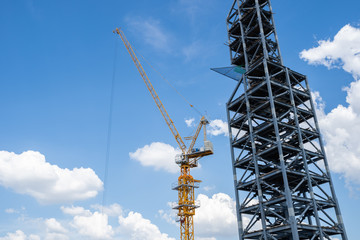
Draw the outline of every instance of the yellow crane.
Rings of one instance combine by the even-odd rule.
[[[178,190],[178,202],[174,208],[174,209],[178,210],[178,221],[180,224],[180,232],[181,240],[194,240],[194,225],[193,218],[195,214],[195,209],[199,206],[195,202],[195,195],[194,190],[199,187],[200,180],[195,180],[190,174],[190,169],[198,166],[198,160],[202,157],[213,154],[213,146],[211,142],[206,139],[206,125],[209,123],[203,115],[194,135],[186,139],[192,140],[188,149],[185,144],[160,99],[149,79],[136,55],[134,50],[121,29],[117,28],[113,32],[119,35],[123,42],[142,78],[169,128],[180,148],[182,153],[176,156],[175,162],[180,166],[180,175],[177,182],[173,188],[173,190]],[[204,133],[204,146],[200,148],[194,148],[197,139],[202,128]]]

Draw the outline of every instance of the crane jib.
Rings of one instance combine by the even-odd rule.
[[[133,49],[131,45],[126,38],[122,30],[117,28],[117,29],[113,32],[118,34],[121,38],[134,63],[143,79],[156,104],[164,118],[174,137],[183,153],[184,155],[186,152],[186,146],[183,141],[174,124],[174,123],[168,114],[160,99],[151,83],[144,70]]]

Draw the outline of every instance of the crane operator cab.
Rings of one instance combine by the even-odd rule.
[[[196,165],[191,167],[196,167],[197,165],[197,160],[198,160],[202,157],[206,156],[211,155],[214,153],[213,145],[211,141],[207,140],[205,141],[204,142],[204,146],[200,147],[201,148],[196,147],[194,148],[188,153],[184,155],[185,154],[180,154],[176,155],[175,160],[175,162],[179,165],[186,163],[191,163],[191,165],[195,165],[194,164]]]
[[[178,165],[187,164],[191,165],[191,167],[197,167],[197,162],[200,158],[205,156],[212,155],[214,152],[213,145],[211,141],[207,140],[206,135],[206,125],[210,123],[204,118],[206,117],[202,117],[202,118],[196,132],[194,136],[186,138],[189,140],[192,139],[192,143],[187,151],[177,155],[175,158],[175,161]],[[200,132],[201,128],[203,128],[204,134],[204,145],[201,147],[194,147],[197,138]]]
[[[199,148],[193,148],[190,153],[187,154],[188,158],[194,158],[201,157],[214,154],[213,153],[213,145],[211,141],[208,140],[204,141],[204,146]]]

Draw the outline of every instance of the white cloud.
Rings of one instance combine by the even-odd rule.
[[[86,236],[92,239],[112,239],[112,237],[114,233],[112,226],[108,224],[108,217],[106,214],[102,214],[98,212],[94,212],[89,216],[83,216],[79,215],[74,217],[72,224],[73,227],[77,230],[80,235]]]
[[[196,210],[196,214],[194,218],[195,225],[195,229],[199,237],[210,238],[218,237],[221,239],[225,237],[237,236],[236,205],[235,201],[228,195],[223,193],[219,193],[215,194],[210,198],[208,196],[201,194],[198,195],[197,199],[201,204],[200,208]]]
[[[347,93],[346,101],[347,105],[339,105],[328,113],[324,111],[325,105],[318,92],[312,93],[315,99],[320,128],[325,141],[326,152],[331,170],[335,172],[343,175],[348,183],[352,182],[360,184],[360,152],[360,80],[358,79],[360,76],[360,29],[346,25],[337,33],[333,40],[323,40],[319,41],[319,46],[301,52],[300,57],[311,64],[323,65],[329,68],[341,68],[345,71],[352,74],[356,80],[349,85],[351,86],[344,89]]]
[[[36,235],[32,235],[26,236],[26,234],[20,230],[18,230],[14,233],[9,233],[4,237],[0,237],[0,240],[40,240],[40,237]]]
[[[158,49],[162,50],[166,52],[170,52],[171,50],[170,46],[171,38],[169,34],[165,32],[161,26],[160,25],[160,21],[149,18],[150,19],[144,19],[141,17],[128,17],[126,20],[130,28],[139,33],[142,35],[142,39],[148,44],[157,49]]]
[[[168,202],[167,204],[169,208],[168,210],[159,210],[158,212],[161,218],[165,220],[167,222],[171,224],[179,226],[180,225],[176,222],[177,212],[172,209],[173,206],[177,204],[176,202]]]
[[[339,105],[327,114],[324,111],[324,104],[316,110],[319,117],[319,123],[322,134],[325,140],[325,144],[326,152],[331,170],[337,173],[340,173],[344,175],[346,180],[359,184],[360,184],[360,144],[360,102],[349,103],[353,101],[352,95],[356,91],[360,92],[360,80],[352,83],[350,87],[347,91],[348,95],[347,100],[348,106]],[[317,103],[322,100],[317,92]]]
[[[146,145],[142,148],[138,149],[134,152],[129,153],[130,158],[137,161],[142,165],[148,167],[152,167],[158,170],[164,170],[171,173],[176,173],[179,171],[179,167],[175,162],[175,157],[177,154],[181,154],[181,150],[175,148],[170,145],[163,143],[159,142],[155,142],[148,145]]]
[[[44,239],[45,240],[69,240],[69,237],[64,234],[60,233],[47,233]]]
[[[121,206],[120,205],[116,203],[109,206],[103,206],[96,204],[98,205],[93,205],[91,206],[92,208],[104,213],[105,214],[109,216],[118,216],[122,215],[123,211]]]
[[[208,192],[209,191],[211,191],[215,189],[216,188],[213,184],[212,186],[204,186],[203,189]]]
[[[170,237],[166,234],[161,232],[159,228],[148,219],[145,218],[139,213],[131,211],[126,215],[119,204],[112,204],[103,208],[99,205],[92,206],[92,208],[100,210],[98,211],[93,211],[80,207],[70,206],[72,207],[61,207],[61,209],[64,213],[72,216],[72,220],[67,222],[67,225],[72,227],[66,235],[76,236],[79,238],[84,237],[87,239],[105,239],[116,240],[120,239],[133,240],[176,240]],[[54,230],[57,229],[56,224],[51,224]],[[116,218],[118,224],[113,224]],[[104,213],[99,212],[102,208]],[[108,220],[112,218],[112,221]]]
[[[23,231],[19,230],[13,233],[7,233],[7,235],[0,238],[0,240],[65,240],[73,239],[116,240],[176,240],[167,234],[160,231],[159,227],[157,226],[148,219],[144,218],[140,213],[131,211],[125,214],[122,208],[118,203],[103,207],[104,212],[94,211],[77,206],[61,207],[62,212],[71,217],[59,220],[54,218],[45,219],[31,219],[29,218],[21,220],[23,226],[27,226],[27,229],[33,228],[37,235],[26,235]],[[92,208],[101,210],[101,205],[93,205]],[[171,215],[172,219],[176,216],[175,212]],[[37,224],[28,224],[30,221]],[[174,220],[170,222],[176,224]],[[158,214],[162,215],[161,210]]]
[[[214,119],[216,120],[211,120],[208,128],[207,131],[208,134],[215,136],[221,135],[228,136],[228,123],[223,121],[220,119]]]
[[[185,119],[185,124],[186,122],[187,127],[193,127],[196,125],[194,124],[195,118],[191,118],[189,119]]]
[[[112,239],[114,232],[113,227],[109,224],[108,220],[108,216],[105,212],[101,213],[96,211],[92,213],[90,210],[79,207],[72,206],[70,207],[61,207],[61,210],[66,214],[73,216],[73,220],[70,224],[76,231],[79,235],[85,236],[92,239]],[[104,207],[104,209],[111,209],[113,205],[109,207]]]
[[[18,212],[14,209],[10,208],[9,209],[5,209],[5,212],[9,214],[17,213]]]
[[[312,48],[308,50],[304,50],[300,53],[300,57],[306,61],[310,64],[319,65],[323,65],[329,68],[337,68],[342,67],[345,71],[351,73],[357,79],[360,75],[360,28],[355,28],[348,24],[341,29],[335,36],[333,40],[322,40],[318,41],[319,46]]]
[[[119,219],[120,228],[122,232],[126,233],[128,237],[132,240],[175,240],[175,238],[170,238],[167,234],[163,233],[161,233],[159,229],[156,225],[152,224],[150,220],[143,218],[141,214],[139,213],[134,212],[130,212],[127,217],[120,216]]]
[[[78,215],[81,216],[91,216],[91,211],[88,210],[83,208],[84,207],[74,207],[76,206],[66,207],[62,206],[61,209],[63,213],[74,216]]]
[[[176,215],[175,211],[171,209],[170,211],[159,210],[158,212],[161,218],[165,220],[166,222],[176,225],[176,220],[175,222]]]
[[[48,232],[62,233],[66,233],[68,231],[54,218],[49,218],[51,219],[46,219],[45,222],[46,227]]]
[[[32,151],[23,152],[22,154],[17,154],[5,151],[0,151],[0,179],[0,185],[12,189],[17,193],[30,195],[40,202],[48,204],[53,203],[62,203],[88,199],[96,196],[102,188],[103,184],[93,170],[89,168],[75,168],[72,170],[59,168],[57,165],[52,165],[45,160],[45,156],[38,152]]]

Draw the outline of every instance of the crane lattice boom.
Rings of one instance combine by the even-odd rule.
[[[180,148],[185,155],[186,151],[186,146],[183,141],[174,124],[172,120],[168,114],[157,93],[156,92],[149,79],[140,62],[137,57],[130,43],[129,43],[122,30],[118,28],[113,32],[118,34],[121,38],[132,59],[138,70],[142,78],[153,98],[162,115],[176,140]]]

